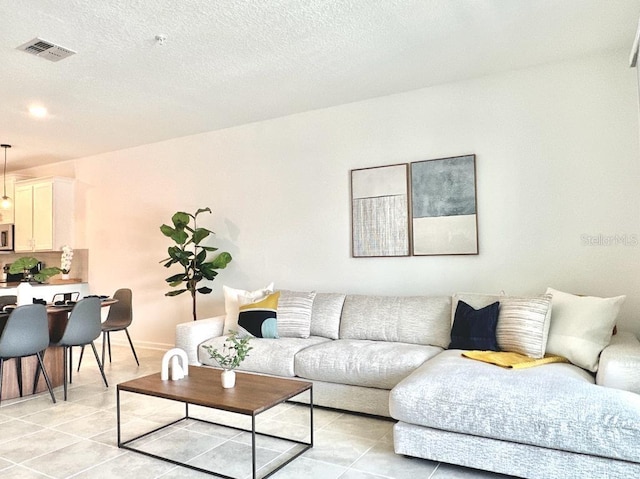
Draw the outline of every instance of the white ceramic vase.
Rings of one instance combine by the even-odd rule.
[[[32,285],[28,282],[21,282],[16,289],[17,293],[17,304],[18,306],[30,304],[33,304],[33,296]]]
[[[224,370],[221,374],[221,379],[222,387],[226,389],[235,387],[236,375],[234,370]]]

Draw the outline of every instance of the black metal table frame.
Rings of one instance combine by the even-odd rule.
[[[185,403],[185,416],[169,423],[156,428],[150,431],[125,441],[121,441],[121,422],[120,399],[120,389],[117,387],[117,437],[118,447],[125,449],[180,466],[226,479],[239,479],[234,477],[219,473],[213,471],[137,449],[128,445],[131,443],[168,427],[189,419],[213,425],[222,426],[227,428],[251,433],[252,437],[251,445],[252,449],[252,463],[253,479],[258,479],[257,475],[256,456],[256,436],[270,437],[287,441],[296,444],[307,446],[266,474],[260,479],[266,479],[300,456],[305,452],[313,447],[313,391],[311,385],[308,390],[309,394],[310,441],[306,442],[275,435],[257,432],[256,429],[256,416],[272,408],[266,409],[260,413],[251,415],[252,421],[252,425],[251,430],[214,422],[190,416],[189,413],[189,402],[185,400],[178,400],[166,398],[161,398],[173,401]],[[130,391],[124,391],[133,394],[146,394]],[[246,416],[246,414],[238,413],[231,411],[226,411]],[[307,391],[303,391],[298,394],[303,394]],[[211,409],[217,409],[212,406]]]

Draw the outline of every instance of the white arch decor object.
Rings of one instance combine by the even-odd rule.
[[[173,380],[178,380],[188,376],[188,360],[187,353],[183,350],[179,348],[173,348],[165,353],[162,360],[161,373],[161,380],[169,380],[169,376]]]

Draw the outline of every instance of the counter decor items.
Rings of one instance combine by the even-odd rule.
[[[29,282],[33,281],[42,283],[47,281],[51,277],[61,272],[61,269],[56,267],[49,267],[41,269],[39,272],[33,274],[32,269],[36,267],[40,262],[34,257],[21,257],[12,263],[9,269],[9,273],[13,274],[22,273],[24,274],[23,282]]]
[[[16,290],[16,306],[28,305],[33,303],[33,293],[31,284],[28,282],[21,282],[18,286]]]
[[[71,267],[73,256],[73,249],[67,245],[62,246],[61,265],[60,269],[62,274],[61,275],[62,279],[69,279],[69,275]]]
[[[221,377],[222,387],[226,389],[235,387],[235,370],[248,355],[250,350],[253,349],[249,344],[251,336],[238,337],[238,331],[231,331],[224,343],[221,351],[211,346],[203,346],[208,353],[211,359],[215,360],[223,370]]]
[[[197,286],[203,280],[213,281],[218,274],[217,269],[224,269],[232,259],[231,255],[227,252],[222,252],[212,259],[207,259],[208,254],[218,250],[217,248],[200,244],[214,233],[209,229],[197,226],[197,216],[204,212],[212,213],[209,207],[199,209],[193,214],[182,212],[176,212],[172,217],[173,226],[164,224],[159,228],[163,234],[174,241],[175,245],[168,248],[169,257],[161,261],[167,269],[176,264],[181,267],[182,271],[165,279],[170,287],[180,287],[164,294],[168,296],[176,296],[188,291],[192,298],[192,312],[193,320],[197,320],[196,305],[196,299],[197,293],[208,294],[213,290],[207,286]]]

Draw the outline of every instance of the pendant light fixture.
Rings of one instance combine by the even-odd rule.
[[[10,209],[12,205],[12,200],[7,196],[6,191],[6,171],[7,153],[7,149],[12,147],[7,144],[2,144],[0,147],[4,148],[4,159],[3,182],[3,195],[0,201],[0,209],[5,210]]]

